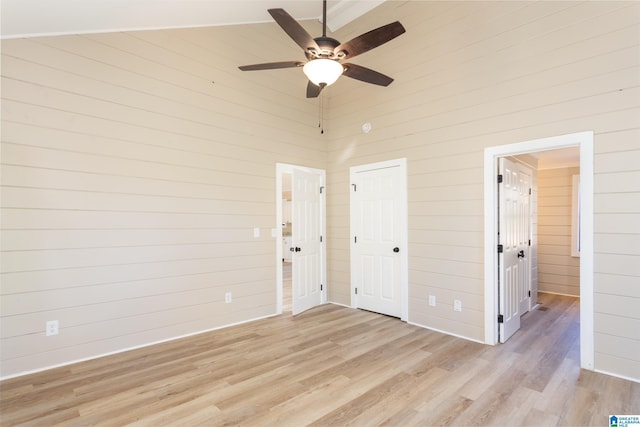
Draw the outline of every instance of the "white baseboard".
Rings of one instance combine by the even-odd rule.
[[[340,306],[348,308],[353,308],[349,305],[348,305],[336,302],[331,301],[327,301],[328,304],[331,304]]]
[[[538,293],[541,293],[555,295],[565,296],[577,298],[579,299],[580,297],[579,295],[575,295],[563,293],[554,292],[548,291],[544,291],[538,290]]]
[[[607,375],[615,377],[634,382],[639,383],[640,383],[640,378],[635,378],[622,375],[603,370],[595,369],[594,372],[596,372]]]
[[[178,336],[166,339],[126,348],[114,351],[84,358],[74,360],[33,370],[25,371],[6,376],[0,376],[0,381],[45,371],[74,364],[109,356],[155,345],[173,341],[209,332],[259,320],[275,316],[278,314],[271,314],[234,323],[220,326],[204,330]]]
[[[483,341],[475,339],[465,336],[445,331],[430,327],[421,324],[408,321],[406,323],[416,326],[436,332],[451,336],[458,338],[464,339],[470,341],[476,342],[482,344],[487,344]]]

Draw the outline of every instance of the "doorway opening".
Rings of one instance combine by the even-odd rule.
[[[581,196],[579,202],[580,258],[580,363],[582,368],[594,370],[594,307],[593,234],[593,132],[590,131],[486,148],[484,155],[484,192],[485,210],[484,214],[485,244],[485,344],[495,345],[498,341],[499,317],[498,224],[498,197],[496,175],[499,159],[504,157],[577,146],[580,154],[580,180]]]
[[[325,171],[296,165],[276,163],[276,227],[273,234],[276,239],[276,314],[289,313],[295,315],[315,306],[325,303],[327,294],[326,279],[326,232]]]

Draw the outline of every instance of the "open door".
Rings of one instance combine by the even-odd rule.
[[[528,310],[530,285],[530,206],[531,172],[521,165],[504,158],[499,158],[499,165],[499,222],[499,258],[499,332],[500,342],[504,342],[512,336],[520,327],[520,316]]]
[[[292,315],[298,314],[322,303],[322,250],[321,193],[320,175],[294,168],[293,172],[292,195],[292,245],[290,249],[292,257]]]

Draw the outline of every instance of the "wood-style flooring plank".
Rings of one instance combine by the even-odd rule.
[[[488,346],[417,327],[386,316],[329,304],[320,306],[294,317],[287,314],[60,368],[3,381],[0,385],[0,426],[189,426],[196,425],[289,426],[316,425],[320,426],[531,425],[605,425],[609,414],[640,414],[640,383],[579,369],[579,301],[575,298],[544,294],[539,297],[544,310],[536,310],[522,317],[522,327],[506,344]]]

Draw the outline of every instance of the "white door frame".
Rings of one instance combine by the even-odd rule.
[[[408,320],[408,208],[407,185],[407,159],[405,158],[391,160],[355,166],[350,168],[350,186],[354,174],[361,171],[394,167],[400,167],[402,172],[400,196],[403,201],[400,207],[400,216],[404,223],[400,230],[400,237],[401,241],[398,245],[400,258],[400,286],[401,314],[400,318],[403,322]],[[351,284],[350,290],[351,298],[350,303],[352,308],[358,308],[357,295],[355,294],[356,282],[354,278],[354,258],[351,254],[354,252],[353,225],[350,225],[350,256]],[[350,224],[352,224],[353,206],[353,194],[350,188]]]
[[[288,173],[292,174],[294,169],[297,169],[320,175],[320,182],[324,189],[326,185],[326,174],[325,170],[312,168],[296,165],[281,163],[276,163],[276,226],[272,234],[276,239],[276,314],[282,314],[283,308],[283,272],[282,265],[283,253],[282,240],[283,236],[282,231],[282,221],[283,217],[282,204],[282,187],[283,175]],[[323,286],[321,293],[321,303],[323,304],[327,302],[326,263],[326,197],[321,197],[321,211],[320,215],[321,223],[321,231],[323,238],[323,242],[321,246],[321,282]]]
[[[484,292],[485,322],[485,344],[496,345],[498,338],[498,327],[497,318],[498,312],[497,211],[497,188],[496,179],[498,158],[501,157],[578,146],[580,151],[580,177],[581,187],[580,210],[581,243],[580,282],[580,341],[581,365],[583,369],[594,370],[594,214],[593,198],[594,186],[594,150],[593,145],[594,133],[590,131],[577,133],[486,148],[484,152],[484,228],[485,252],[484,257],[485,287]]]

